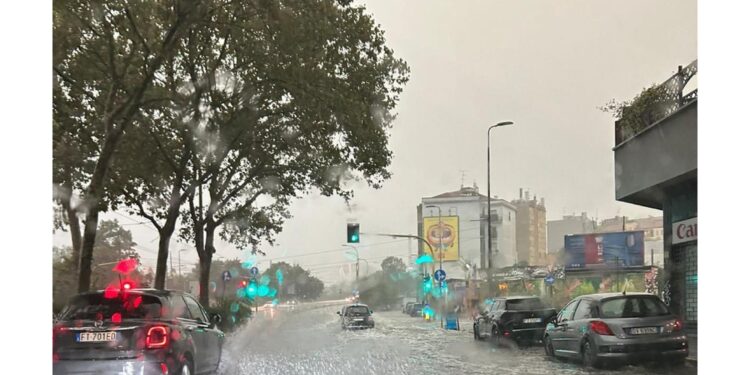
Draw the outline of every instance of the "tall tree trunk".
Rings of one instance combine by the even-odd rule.
[[[154,288],[164,290],[166,283],[166,274],[169,251],[169,246],[174,229],[173,225],[171,229],[166,226],[159,231],[159,239],[156,271],[154,281]]]
[[[170,241],[176,227],[176,223],[179,216],[179,209],[182,202],[180,199],[180,187],[176,183],[176,192],[174,189],[172,193],[172,198],[170,202],[170,208],[168,209],[166,221],[163,227],[159,231],[159,244],[156,271],[154,281],[154,287],[157,289],[164,289],[166,284],[167,264],[169,252]]]
[[[210,272],[212,255],[208,255],[199,261],[200,266],[199,293],[199,302],[205,307],[209,307],[209,299],[208,288],[210,277]]]
[[[84,225],[84,232],[82,245],[80,254],[78,292],[80,293],[88,291],[90,287],[92,267],[93,251],[98,222],[98,218],[99,210],[95,207],[91,207],[85,218]]]
[[[211,264],[213,255],[215,253],[214,240],[215,232],[217,225],[210,220],[206,225],[205,231],[206,233],[205,239],[204,256],[200,262],[201,269],[200,270],[200,293],[199,300],[202,305],[209,306],[209,288],[208,290]]]
[[[162,44],[161,50],[150,61],[142,79],[134,89],[132,94],[120,106],[105,114],[104,127],[107,131],[106,137],[96,164],[86,192],[86,201],[88,212],[86,216],[79,271],[79,292],[89,291],[91,278],[91,266],[101,200],[107,176],[115,151],[118,146],[124,132],[132,123],[133,116],[140,110],[141,102],[147,89],[151,84],[156,71],[160,68],[166,58],[172,56],[181,37],[187,27],[189,19],[193,17],[199,2],[189,2],[188,6],[182,9],[183,13],[178,14],[175,22],[167,31]]]
[[[182,187],[185,177],[186,168],[192,153],[186,134],[184,140],[185,144],[176,175],[171,189],[169,206],[165,223],[163,227],[159,230],[160,239],[157,260],[157,265],[154,282],[156,289],[164,289],[166,284],[167,264],[170,241],[176,227],[176,223],[179,217],[180,212],[180,208],[187,196],[182,194]]]
[[[71,235],[72,251],[72,258],[74,262],[75,266],[74,272],[77,272],[80,261],[81,237],[81,233],[80,222],[76,212],[75,208],[71,208],[68,203],[68,207],[65,207],[66,212],[68,217],[69,227]]]

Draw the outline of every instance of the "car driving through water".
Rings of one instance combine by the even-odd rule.
[[[373,328],[375,323],[372,315],[372,311],[366,304],[353,304],[344,306],[337,314],[341,317],[341,327],[344,329],[350,329]]]
[[[222,318],[217,314],[209,314],[191,295],[181,292],[150,289],[121,289],[108,289],[103,291],[83,293],[75,296],[63,310],[54,326],[53,339],[53,373],[58,374],[128,373],[147,374],[197,374],[217,371],[221,358],[224,333],[216,327]]]

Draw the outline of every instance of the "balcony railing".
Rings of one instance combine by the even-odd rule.
[[[687,66],[678,68],[678,72],[661,84],[647,89],[622,109],[620,119],[615,122],[615,145],[618,145],[634,136],[651,125],[667,117],[685,105],[697,99],[697,89],[685,94],[683,90],[688,82],[697,72],[697,59]]]

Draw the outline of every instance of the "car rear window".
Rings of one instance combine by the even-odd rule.
[[[153,296],[137,294],[130,294],[126,296],[119,296],[115,298],[106,298],[101,294],[93,294],[74,297],[68,305],[63,311],[61,318],[64,320],[76,320],[80,319],[85,320],[110,319],[115,313],[119,313],[122,319],[148,319],[159,318],[161,315],[161,305],[160,301],[157,297]]]
[[[537,298],[527,298],[525,299],[511,299],[507,300],[506,305],[506,310],[516,311],[539,310],[547,307]]]
[[[655,297],[647,296],[625,296],[617,298],[609,299],[602,302],[601,307],[601,318],[620,318],[643,317],[669,315],[669,311],[667,307],[662,301]]]
[[[349,315],[358,315],[366,314],[370,313],[368,307],[364,306],[352,306],[348,308],[346,314]]]

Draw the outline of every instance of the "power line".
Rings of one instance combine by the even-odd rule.
[[[324,250],[315,252],[311,252],[303,254],[277,257],[273,257],[267,256],[266,259],[259,260],[259,262],[268,261],[273,261],[285,259],[295,258],[334,252],[342,252],[346,249],[338,248],[334,248],[336,249]],[[390,241],[358,246],[356,246],[358,249],[379,246],[400,242],[407,241],[410,239],[399,239],[401,240]]]

